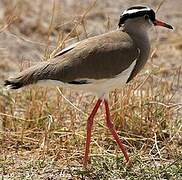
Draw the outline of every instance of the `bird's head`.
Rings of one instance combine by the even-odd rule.
[[[173,29],[174,28],[170,25],[166,23],[156,19],[156,14],[153,9],[150,8],[146,6],[134,6],[129,8],[123,12],[120,18],[119,25],[119,27],[123,26],[127,24],[135,24],[135,26],[137,26],[151,27],[152,25],[157,26],[162,26],[171,29]],[[138,27],[134,27],[136,28]]]

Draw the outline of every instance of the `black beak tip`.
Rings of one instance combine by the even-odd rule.
[[[173,26],[169,25],[165,26],[169,29],[174,30]]]

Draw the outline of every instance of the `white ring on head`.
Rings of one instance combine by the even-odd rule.
[[[146,11],[150,11],[151,9],[152,8],[147,7],[140,9],[136,9],[126,10],[121,14],[123,15],[128,14],[132,14],[138,12]]]

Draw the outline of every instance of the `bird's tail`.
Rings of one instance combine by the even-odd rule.
[[[4,86],[8,88],[9,89],[18,89],[28,85],[34,84],[38,82],[40,80],[44,79],[46,75],[47,74],[43,73],[47,66],[47,63],[40,63],[39,65],[31,67],[21,72],[14,77],[12,77],[4,81]]]
[[[18,89],[24,86],[23,83],[16,78],[12,78],[4,81],[4,86],[8,88],[9,89]]]

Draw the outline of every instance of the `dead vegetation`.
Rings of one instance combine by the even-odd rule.
[[[180,179],[182,175],[181,169],[181,127],[182,113],[181,94],[182,90],[181,83],[181,43],[182,31],[176,27],[176,34],[162,31],[157,35],[158,41],[154,32],[153,46],[154,50],[148,64],[139,76],[131,83],[123,89],[111,92],[110,97],[111,111],[114,123],[120,136],[126,145],[133,163],[128,167],[123,164],[123,157],[105,126],[105,118],[101,109],[96,117],[91,148],[91,164],[88,171],[81,168],[84,148],[86,120],[91,109],[96,99],[92,96],[76,92],[71,92],[67,89],[45,88],[34,86],[18,91],[8,91],[1,87],[0,92],[0,153],[0,169],[2,178],[9,179],[112,179]],[[41,59],[46,60],[66,45],[98,33],[104,32],[116,27],[119,10],[118,6],[124,2],[121,0],[114,5],[108,0],[104,2],[98,0],[96,4],[91,1],[80,1],[76,4],[73,0],[65,1],[39,1],[17,0],[12,2],[8,0],[0,0],[2,14],[0,26],[0,53],[1,61],[0,67],[2,80],[15,70],[24,68]],[[164,6],[164,14],[169,14],[166,10],[171,2],[164,2],[160,7]],[[158,1],[152,1],[153,5],[158,8]],[[128,6],[133,4],[129,1],[125,1]],[[177,20],[170,18],[174,22],[177,27]],[[181,1],[175,0],[176,4]]]

